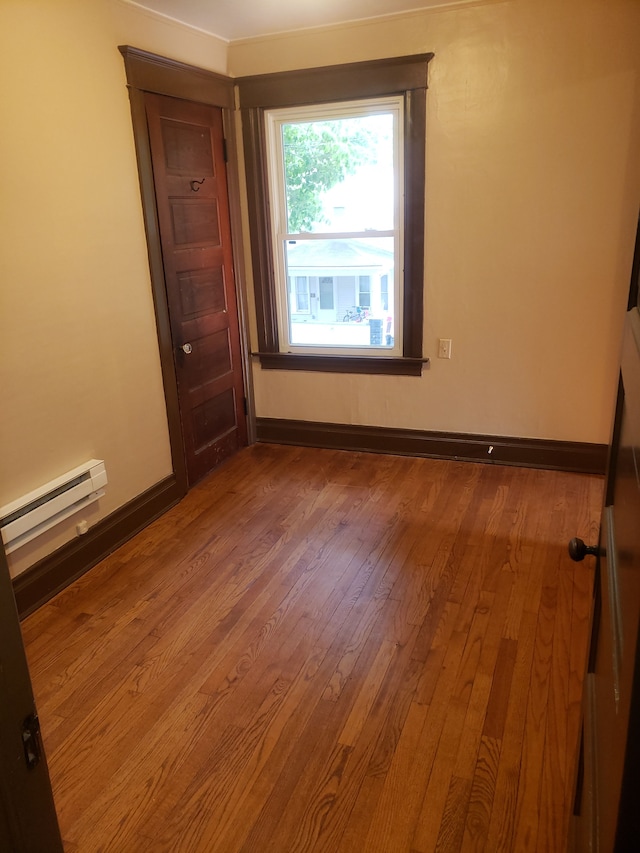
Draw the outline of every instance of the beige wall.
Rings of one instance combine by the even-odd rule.
[[[13,575],[75,535],[75,523],[85,517],[91,525],[166,477],[172,470],[124,65],[116,46],[123,42],[185,60],[191,56],[216,71],[226,70],[226,44],[109,0],[2,0],[0,7],[0,72],[3,92],[0,143],[0,384],[2,407],[0,426],[0,506],[93,457],[105,460],[109,479],[105,497],[81,514],[10,556]]]
[[[630,0],[510,0],[460,9],[415,13],[380,22],[232,43],[228,59],[233,76],[431,51],[436,54],[429,66],[425,307],[425,354],[433,360],[421,378],[366,377],[262,371],[255,366],[256,405],[259,416],[592,442],[608,442],[621,323],[628,285],[640,190],[638,75],[640,67],[640,3]],[[438,337],[453,339],[452,360],[436,358]]]

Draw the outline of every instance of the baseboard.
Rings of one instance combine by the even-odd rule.
[[[257,439],[262,442],[416,456],[488,463],[593,474],[605,474],[608,445],[587,443],[413,430],[280,419],[257,418]]]
[[[184,492],[172,475],[145,492],[92,527],[87,534],[66,544],[16,577],[12,583],[20,617],[24,618],[99,562],[175,504],[183,497]]]

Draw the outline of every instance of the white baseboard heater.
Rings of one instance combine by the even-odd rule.
[[[43,533],[104,495],[104,487],[108,481],[104,462],[100,460],[90,460],[85,463],[4,506],[0,508],[0,529],[6,553],[10,553]]]

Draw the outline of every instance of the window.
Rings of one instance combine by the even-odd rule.
[[[359,283],[358,306],[363,308],[371,309],[371,280],[370,276],[359,276]],[[378,303],[380,309],[382,309],[382,275],[380,278],[379,298]]]
[[[308,278],[305,276],[295,276],[295,278],[289,277],[289,282],[294,281],[294,285],[292,295],[290,302],[292,313],[303,313],[308,314],[310,311],[310,299]]]
[[[422,353],[426,72],[430,54],[417,56],[244,78],[238,81],[245,147],[254,280],[258,318],[259,355],[263,368],[419,375],[425,360]],[[304,279],[304,290],[289,283]]]

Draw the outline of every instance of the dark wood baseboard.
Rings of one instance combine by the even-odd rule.
[[[608,446],[600,444],[426,431],[281,419],[257,418],[257,440],[263,442],[415,456],[419,456],[596,474],[605,474]]]
[[[38,562],[14,579],[13,586],[20,618],[25,617],[86,572],[175,504],[184,496],[184,491],[178,483],[175,476],[171,475],[93,526],[86,535],[73,540]]]

